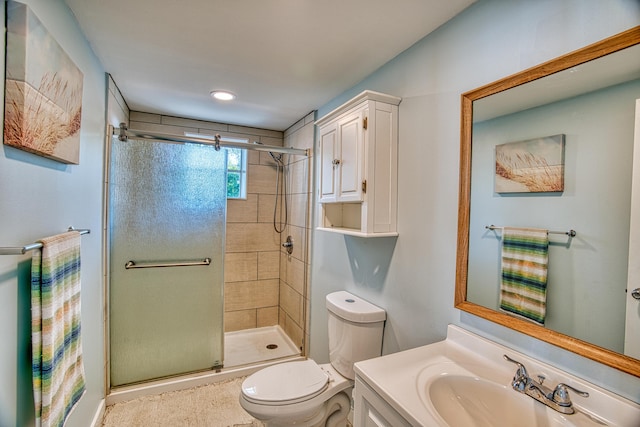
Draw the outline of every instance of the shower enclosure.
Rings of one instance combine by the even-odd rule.
[[[121,141],[114,137],[111,143],[109,182],[110,309],[110,383],[112,387],[219,367],[223,365],[223,265],[226,206],[226,150],[216,151],[214,146],[134,140]]]
[[[132,388],[122,386],[202,371],[201,379],[219,371],[223,375],[281,358],[299,357],[303,351],[304,325],[305,285],[299,283],[306,278],[304,267],[307,219],[309,150],[227,140],[217,135],[210,138],[130,131],[121,125],[120,136],[111,138],[108,160],[108,203],[109,288],[109,388],[118,388],[118,398]],[[229,208],[226,198],[226,150],[219,149],[221,144],[248,150],[250,183],[247,200],[235,200]],[[278,223],[285,233],[272,235],[271,227],[267,228],[265,215],[259,213],[255,223],[246,223],[246,213],[260,205],[261,212],[270,205],[273,212],[284,213],[276,200],[286,201],[287,196],[278,190],[290,176],[284,169],[296,171],[292,198],[296,201],[290,220]],[[246,325],[245,313],[257,313],[258,326]],[[287,161],[279,165],[268,161],[286,154]],[[232,266],[227,278],[224,273],[225,262]],[[291,238],[300,243],[292,254]],[[263,306],[267,290],[274,293]],[[253,271],[244,263],[253,258]],[[272,345],[284,335],[286,339],[279,345]],[[289,156],[295,156],[296,162],[290,164]],[[258,231],[269,235],[253,235]],[[269,214],[269,223],[276,220]]]

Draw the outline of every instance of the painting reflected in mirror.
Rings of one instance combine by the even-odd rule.
[[[640,303],[631,297],[632,270],[639,268],[630,253],[634,235],[640,234],[640,225],[633,222],[632,205],[632,185],[640,186],[640,170],[634,170],[634,139],[640,153],[640,112],[636,112],[636,100],[640,98],[640,26],[554,60],[462,95],[461,168],[456,294],[455,307],[640,377],[640,353],[634,353],[634,331],[640,331]],[[536,230],[538,241],[531,240],[523,230]],[[506,233],[506,229],[517,231],[515,240]]]

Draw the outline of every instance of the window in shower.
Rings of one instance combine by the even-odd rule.
[[[227,176],[227,199],[246,199],[247,183],[246,177],[247,175],[247,150],[234,147],[225,147],[228,153],[226,174]],[[216,136],[205,134],[185,132],[185,136],[190,137],[214,140]],[[222,136],[222,141],[241,143],[248,143],[248,140],[244,138],[235,138]]]
[[[227,198],[236,199],[246,199],[246,181],[247,150],[238,148],[225,148],[228,152],[227,163]]]

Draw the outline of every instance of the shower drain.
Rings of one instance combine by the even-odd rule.
[[[277,349],[278,347],[278,345],[276,344],[269,344],[265,347],[270,350]]]

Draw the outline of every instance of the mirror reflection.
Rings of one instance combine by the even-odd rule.
[[[600,359],[604,350],[605,362],[639,375],[639,354],[631,341],[640,339],[640,333],[629,334],[630,325],[640,331],[640,303],[627,305],[634,283],[628,269],[640,269],[640,260],[629,256],[630,235],[640,235],[640,225],[632,221],[632,185],[640,188],[640,170],[634,171],[634,131],[637,146],[635,152],[640,152],[640,127],[636,103],[640,96],[640,47],[637,33],[632,46],[585,63],[568,55],[547,68],[559,71],[539,79],[540,69],[509,78],[500,84],[463,95],[470,117],[463,117],[463,125],[458,277],[456,300],[457,307],[593,358]],[[542,234],[527,238],[527,262],[513,266],[512,244],[520,245],[524,237],[518,234],[527,228],[542,229]],[[627,355],[622,362],[616,355]]]

